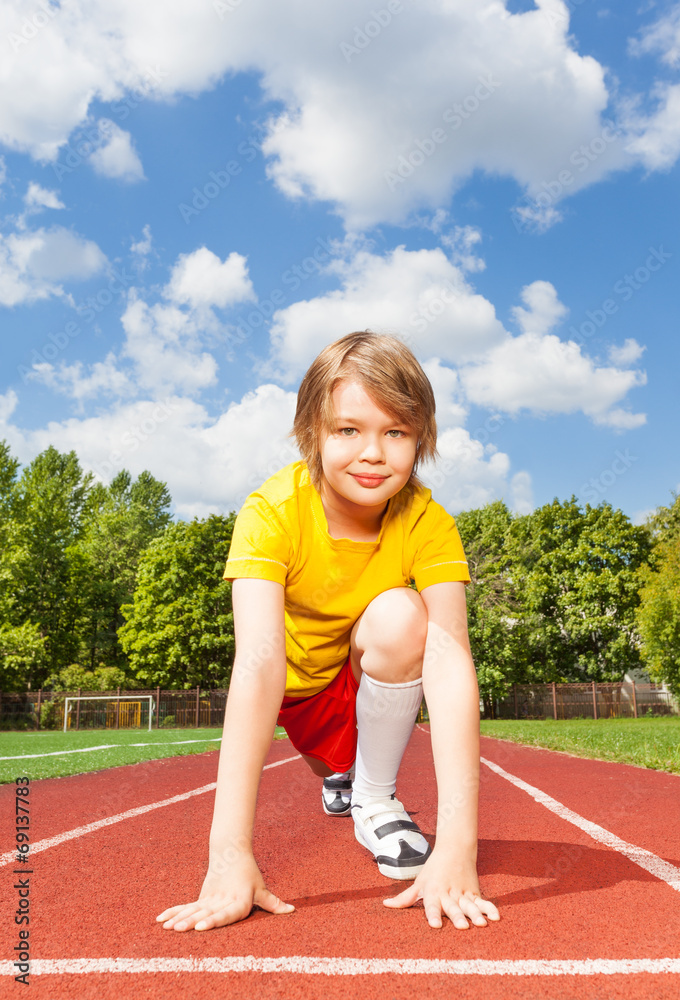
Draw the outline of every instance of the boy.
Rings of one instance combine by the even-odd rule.
[[[405,908],[422,898],[428,925],[440,928],[445,914],[459,930],[500,919],[495,905],[481,898],[476,871],[479,750],[478,690],[467,635],[464,585],[470,578],[454,519],[434,501],[415,474],[420,461],[436,457],[435,403],[430,383],[412,353],[396,337],[355,332],[326,347],[310,367],[300,386],[293,432],[304,460],[283,468],[248,497],[237,518],[225,574],[231,580],[236,646],[219,766],[208,870],[198,901],[166,910],[157,918],[167,930],[204,930],[245,919],[255,905],[278,915],[294,909],[267,890],[252,853],[252,832],[259,779],[277,718],[316,775],[324,778],[323,807],[329,815],[347,815],[350,801],[356,839],[373,854],[383,875],[416,881],[384,905]],[[436,844],[433,851],[396,797],[396,776],[424,691],[428,702],[439,803]]]

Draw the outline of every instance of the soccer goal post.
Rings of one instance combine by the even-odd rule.
[[[148,730],[151,731],[153,718],[154,700],[152,695],[114,695],[112,696],[78,696],[66,697],[64,701],[64,722],[63,731],[67,732],[69,716],[69,703],[106,701],[127,702],[132,701],[137,702],[148,701],[149,705],[148,718]]]

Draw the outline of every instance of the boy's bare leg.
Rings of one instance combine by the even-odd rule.
[[[304,754],[301,755],[315,775],[324,778],[329,776],[334,773],[325,763],[317,759]]]

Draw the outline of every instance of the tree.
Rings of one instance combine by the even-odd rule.
[[[525,667],[524,633],[520,602],[511,570],[507,542],[512,516],[503,501],[495,501],[482,508],[460,513],[456,521],[466,553],[471,579],[466,591],[469,636],[481,695],[485,704],[485,714],[491,715],[493,699],[505,696],[513,683],[524,679]]]
[[[512,573],[521,589],[527,651],[528,676],[545,681],[617,681],[630,668],[640,663],[635,613],[638,605],[638,568],[648,560],[650,549],[649,534],[644,528],[632,525],[626,516],[606,503],[582,510],[574,497],[562,503],[556,500],[523,517],[515,518],[509,533]]]
[[[85,528],[77,549],[87,568],[83,581],[85,611],[81,627],[82,643],[81,660],[93,671],[98,667],[115,667],[123,671],[129,665],[118,640],[118,629],[125,623],[120,607],[132,601],[140,558],[151,541],[165,530],[170,520],[169,508],[171,500],[166,484],[157,480],[146,470],[133,482],[128,470],[122,470],[107,487],[97,483],[90,493],[84,514]]]
[[[34,459],[24,470],[19,480],[13,484],[7,502],[12,517],[5,523],[5,547],[1,557],[0,580],[0,603],[7,626],[18,627],[30,622],[44,641],[44,660],[31,659],[22,678],[16,677],[21,686],[42,684],[46,673],[72,662],[77,653],[79,643],[77,624],[81,614],[82,596],[80,588],[82,561],[76,547],[82,528],[81,515],[91,487],[92,475],[83,475],[75,451],[63,455],[51,446]]]
[[[199,685],[206,687],[224,687],[228,685],[234,654],[234,642],[231,585],[221,578],[230,546],[235,514],[226,517],[211,515],[206,519],[172,524],[150,544],[141,558],[133,601],[121,609],[127,623],[119,630],[120,641],[139,680],[151,686],[187,689]]]
[[[680,696],[680,496],[675,495],[673,505],[669,508],[660,507],[648,523],[656,540],[649,566],[642,566],[640,573],[640,606],[636,614],[642,641],[642,655],[652,677],[657,680],[666,682],[676,696]]]

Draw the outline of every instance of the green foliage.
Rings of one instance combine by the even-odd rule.
[[[5,521],[6,546],[1,557],[0,582],[0,607],[4,624],[16,626],[31,622],[45,641],[45,664],[41,669],[36,660],[29,662],[23,681],[37,687],[41,684],[48,666],[54,669],[73,660],[78,650],[77,623],[81,610],[81,599],[78,587],[81,564],[75,545],[81,533],[81,516],[91,485],[91,475],[84,476],[74,452],[62,454],[50,447],[25,468],[20,478],[12,486],[6,502],[11,517]]]
[[[44,730],[55,730],[59,727],[59,701],[55,700],[45,701],[41,706],[40,723],[40,728]]]
[[[651,520],[656,539],[651,566],[641,568],[640,577],[641,586],[640,595],[641,603],[637,613],[637,619],[642,639],[642,654],[652,677],[659,681],[665,681],[676,696],[680,695],[680,497],[676,496],[672,508],[660,508]]]
[[[56,691],[67,691],[72,692],[81,689],[88,692],[97,691],[115,691],[118,687],[129,688],[137,686],[122,669],[114,667],[99,666],[93,671],[86,670],[79,664],[73,664],[64,668],[56,675],[49,678],[46,685]]]
[[[573,497],[568,502],[555,501],[513,521],[508,534],[508,549],[514,582],[521,594],[527,681],[617,681],[629,669],[640,665],[635,615],[638,602],[638,569],[648,560],[650,549],[649,534],[644,528],[632,525],[626,516],[606,503],[581,509]]]
[[[100,688],[105,679],[95,668],[115,668],[128,687],[132,679],[124,677],[128,661],[118,643],[117,630],[123,622],[119,606],[132,600],[139,558],[153,537],[162,532],[168,523],[170,498],[166,486],[144,471],[134,483],[126,470],[120,473],[108,487],[94,483],[91,474],[83,474],[75,453],[61,454],[52,446],[39,455],[18,475],[19,463],[12,458],[5,442],[0,442],[0,663],[2,667],[2,688],[10,691],[43,686],[75,662],[97,674],[94,686]]]
[[[113,480],[108,488],[98,483],[91,492],[85,515],[85,527],[78,551],[87,570],[81,576],[86,608],[82,623],[82,658],[93,671],[95,662],[101,662],[109,667],[124,670],[129,665],[118,640],[118,629],[125,623],[120,608],[133,600],[138,565],[142,554],[152,540],[164,531],[170,520],[169,508],[171,500],[167,487],[145,471],[133,482],[129,473],[124,469]]]
[[[4,690],[25,690],[24,677],[40,674],[46,662],[45,639],[40,634],[39,627],[27,621],[16,627],[5,622],[0,625],[0,661],[2,665],[2,686]]]
[[[213,515],[204,520],[171,524],[162,535],[151,543],[141,559],[133,602],[121,608],[127,622],[119,631],[119,638],[138,679],[148,685],[189,689],[199,684],[205,687],[227,687],[234,656],[233,616],[231,602],[231,584],[222,580],[235,518],[233,514],[228,517]]]
[[[468,627],[472,652],[476,666],[480,692],[487,705],[496,697],[503,697],[514,682],[522,679],[524,670],[524,631],[519,598],[510,568],[507,539],[512,520],[511,515],[504,503],[497,501],[482,508],[458,514],[456,521],[467,556],[471,580],[466,592],[468,612]]]

